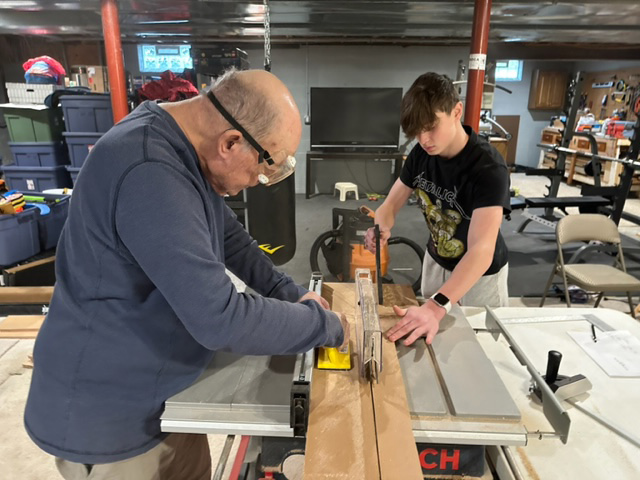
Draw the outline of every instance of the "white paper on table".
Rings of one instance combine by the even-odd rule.
[[[593,341],[591,332],[575,331],[567,332],[604,371],[611,377],[640,377],[640,339],[623,330],[603,332],[597,329],[596,334],[597,342]]]

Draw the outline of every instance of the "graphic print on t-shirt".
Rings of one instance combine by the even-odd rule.
[[[440,266],[452,272],[468,250],[468,238],[472,213],[477,209],[488,207],[501,206],[504,214],[510,212],[509,181],[509,174],[504,161],[497,151],[468,127],[464,126],[465,131],[469,137],[467,144],[459,154],[451,158],[444,158],[429,155],[418,142],[407,156],[399,180],[413,190],[420,203],[420,207],[430,233],[427,245],[427,252]],[[484,275],[496,274],[507,262],[507,249],[502,236],[499,231],[491,265]]]
[[[459,240],[453,237],[457,230],[458,226],[462,220],[462,216],[458,211],[450,209],[443,209],[441,200],[437,198],[435,206],[426,193],[417,187],[415,190],[419,200],[419,205],[423,213],[437,252],[441,257],[454,259],[459,257],[465,252],[464,244]]]

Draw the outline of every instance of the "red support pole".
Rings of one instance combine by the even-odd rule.
[[[475,0],[474,14],[468,73],[467,93],[466,97],[464,123],[477,131],[479,126],[480,114],[482,103],[487,49],[488,51],[488,43],[491,5],[492,0]]]
[[[116,0],[102,0],[101,5],[103,32],[106,54],[114,122],[116,123],[129,114],[126,89],[123,57],[118,14],[118,9]]]

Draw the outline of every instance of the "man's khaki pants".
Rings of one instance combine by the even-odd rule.
[[[210,480],[212,475],[209,447],[206,435],[188,434],[179,434],[175,433],[167,436],[164,441],[149,451],[133,458],[113,463],[89,465],[71,462],[60,458],[56,458],[56,465],[64,480]]]

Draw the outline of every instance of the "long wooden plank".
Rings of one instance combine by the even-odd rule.
[[[423,475],[413,434],[410,414],[402,372],[394,343],[383,337],[383,367],[378,384],[372,384],[374,400],[381,475],[382,480],[403,479],[422,479]],[[392,305],[405,306],[418,305],[412,289],[408,286],[383,285],[383,304],[377,308],[383,333],[397,322],[398,318],[393,311]]]
[[[0,324],[0,338],[15,338],[19,339],[36,338],[37,335],[45,317],[40,315],[34,316],[25,315],[23,316],[7,316]]]
[[[305,452],[304,480],[352,479],[379,479],[379,472],[371,391],[368,383],[361,379],[357,367],[347,371],[332,371],[315,369],[312,378],[310,411]],[[332,306],[332,310],[344,312],[351,325],[351,339],[352,365],[358,365],[359,361],[355,349],[355,335],[354,316],[355,298],[352,283],[350,291],[343,288],[334,288],[335,284],[323,284],[323,295]]]
[[[54,287],[50,286],[46,286],[42,287],[0,287],[0,304],[46,304],[50,303]]]
[[[379,383],[372,387],[368,382],[361,378],[357,367],[359,360],[355,351],[355,330],[353,326],[356,294],[353,284],[324,284],[323,294],[330,302],[334,311],[344,311],[352,325],[352,370],[347,372],[315,370],[313,378],[311,407],[305,457],[305,479],[379,479],[386,480],[399,479],[421,479],[422,475],[410,420],[405,389],[394,344],[385,340],[383,348],[383,369]],[[392,310],[383,312],[383,320],[392,325],[397,319]],[[405,291],[393,294],[398,298],[405,298]],[[411,298],[398,300],[398,304],[406,304]],[[399,287],[387,286],[392,289]]]
[[[7,316],[4,320],[0,322],[0,330],[6,331],[19,330],[21,331],[26,330],[39,330],[45,318],[43,315],[15,315],[11,316]]]

